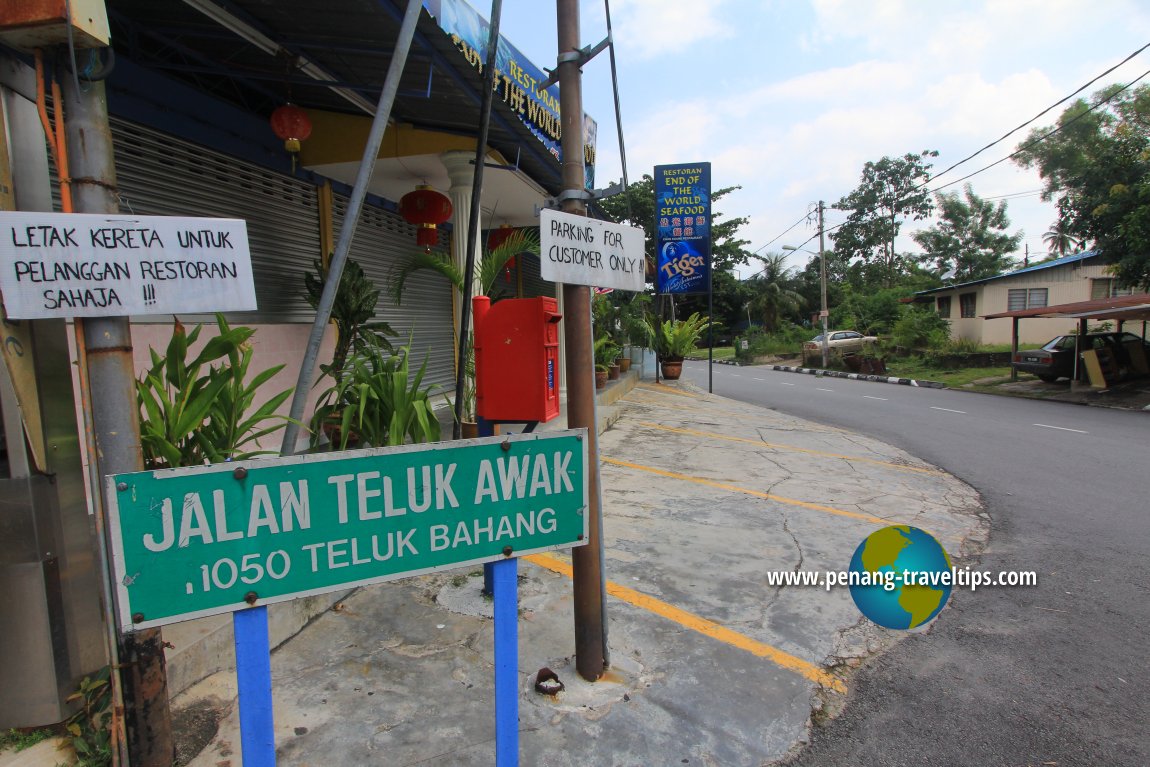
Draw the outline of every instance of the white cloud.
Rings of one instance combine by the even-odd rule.
[[[691,52],[691,46],[706,39],[730,37],[735,31],[723,19],[723,2],[713,0],[703,3],[686,0],[626,0],[612,5],[613,34],[617,47],[623,47],[639,59],[663,58],[668,61],[682,62],[677,57]]]

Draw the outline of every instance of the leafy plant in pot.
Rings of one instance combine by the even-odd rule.
[[[432,442],[440,439],[440,425],[434,413],[430,398],[436,387],[423,387],[422,382],[427,366],[426,358],[413,378],[410,371],[410,346],[402,346],[393,351],[369,342],[361,352],[349,357],[341,374],[323,394],[312,418],[313,445],[319,446],[325,436],[331,445],[341,450],[354,446],[395,446],[408,442]]]
[[[698,340],[709,325],[709,321],[696,312],[685,320],[678,321],[673,319],[658,323],[648,321],[647,328],[655,351],[660,361],[663,377],[669,380],[677,380],[681,374],[682,363],[685,356],[696,348]]]
[[[609,369],[618,355],[619,347],[613,342],[609,336],[603,335],[594,341],[593,350],[595,370],[596,389],[604,388],[608,379]]]
[[[498,278],[504,274],[509,262],[520,254],[529,253],[538,256],[540,251],[539,236],[535,230],[515,230],[495,247],[486,250],[478,264],[474,277],[477,294],[492,296],[493,301],[503,297],[501,290],[497,290]],[[408,281],[422,271],[440,275],[462,294],[464,286],[464,274],[448,254],[420,251],[413,255],[392,274],[390,282],[390,291],[397,306],[401,304]],[[469,337],[465,365],[465,382],[463,396],[463,438],[478,435],[475,420],[475,367],[472,341]]]

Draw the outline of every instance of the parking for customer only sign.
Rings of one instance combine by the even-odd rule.
[[[549,281],[617,289],[635,292],[643,291],[645,279],[644,235],[641,229],[543,208],[540,214],[541,277]]]
[[[587,535],[587,459],[585,429],[302,456],[115,475],[107,478],[119,625],[129,631],[341,589],[538,552],[583,545]]]
[[[245,221],[232,219],[25,212],[0,212],[0,285],[8,318],[27,319],[119,316],[252,310],[257,309]]]

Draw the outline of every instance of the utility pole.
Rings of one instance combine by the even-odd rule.
[[[98,477],[143,470],[130,329],[128,317],[75,319],[82,326],[87,378],[89,382],[93,436],[97,448],[95,457]],[[120,634],[119,657],[125,704],[124,715],[128,753],[132,767],[171,767],[174,756],[163,641],[159,628]],[[90,80],[79,87],[75,77],[63,76],[64,112],[74,211],[79,213],[120,214],[104,83]],[[99,511],[103,514],[102,486],[92,488]]]
[[[599,472],[591,470],[589,474],[587,545],[572,549],[576,670],[587,681],[597,681],[604,673],[607,654],[605,645],[603,585],[600,548],[602,519],[600,503]],[[581,84],[578,0],[557,0],[558,76],[560,99],[562,178],[561,209],[568,213],[586,216]],[[591,335],[590,287],[586,286],[563,284],[564,336],[566,350],[568,428],[587,428],[588,466],[599,466]]]
[[[824,201],[818,200],[818,219],[819,241],[821,304],[820,314],[822,330],[822,366],[824,370],[828,368],[829,362],[828,315],[826,263],[824,237],[825,228],[824,223],[824,212],[825,206]]]

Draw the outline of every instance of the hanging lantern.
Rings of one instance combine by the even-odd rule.
[[[446,222],[451,218],[453,210],[451,202],[448,197],[426,185],[421,185],[401,198],[399,208],[401,214],[407,222],[420,227],[417,234],[417,244],[429,250],[438,242],[437,226]]]
[[[289,102],[275,109],[270,117],[271,126],[277,137],[284,141],[285,149],[294,155],[301,150],[301,142],[309,137],[312,131],[312,124],[306,112],[301,108]]]

